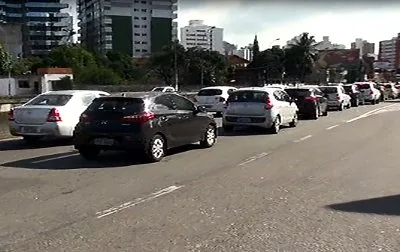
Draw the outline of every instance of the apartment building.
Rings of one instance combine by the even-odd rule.
[[[136,57],[145,57],[162,50],[164,46],[170,45],[172,41],[177,40],[177,23],[173,21],[177,18],[177,0],[77,0],[78,16],[80,20],[79,25],[80,40],[82,45],[95,52],[104,53],[110,50],[118,51]]]
[[[374,43],[370,43],[367,41],[360,38],[358,38],[355,40],[356,41],[351,43],[351,49],[359,49],[360,51],[360,57],[361,57],[368,54],[374,54],[375,52],[375,45]]]
[[[225,54],[224,46],[223,41],[223,28],[218,28],[214,26],[206,25],[203,20],[190,20],[189,25],[181,28],[181,43],[186,49],[196,47],[202,48],[208,50],[216,51],[222,54]]]
[[[20,36],[16,34],[12,35],[6,31],[10,24],[21,25],[22,47],[22,54],[17,57],[36,56],[42,56],[48,54],[52,48],[56,47],[69,42],[72,37],[72,16],[68,13],[63,13],[62,10],[68,8],[68,4],[60,3],[60,0],[2,0],[0,3],[0,37],[5,44],[16,40],[11,36]]]
[[[241,49],[234,50],[233,54],[245,59],[251,62],[253,59],[253,52],[252,48],[253,46],[252,44],[248,44],[250,45],[239,48]]]
[[[380,41],[379,46],[379,55],[378,57],[379,61],[384,62],[388,62],[388,69],[400,71],[400,33],[398,33],[398,36],[393,38],[389,40]]]

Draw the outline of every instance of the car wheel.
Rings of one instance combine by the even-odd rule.
[[[343,101],[340,105],[338,110],[341,111],[345,110],[344,109],[344,104]]]
[[[327,106],[325,110],[322,114],[322,116],[327,116],[328,114],[328,109]]]
[[[358,107],[360,103],[359,99],[356,99],[354,106],[354,107]]]
[[[82,147],[78,149],[80,155],[84,158],[88,160],[93,160],[97,158],[100,152],[100,149],[95,148],[91,147]]]
[[[213,146],[216,143],[217,137],[216,127],[210,124],[207,128],[204,134],[203,138],[200,142],[200,146],[204,148],[209,148]]]
[[[217,112],[215,116],[216,117],[222,117],[222,112]]]
[[[23,136],[23,141],[24,139],[25,143],[30,144],[37,144],[39,140],[40,142],[41,138],[42,137],[32,136]]]
[[[280,116],[278,115],[273,123],[272,127],[270,129],[271,133],[274,134],[278,134],[280,130],[281,122]]]
[[[290,127],[296,127],[298,123],[298,116],[296,112],[292,120],[289,124]]]
[[[224,131],[225,132],[229,132],[233,130],[233,126],[231,125],[224,125],[222,126]]]
[[[148,162],[158,162],[162,160],[164,158],[166,150],[166,143],[164,139],[161,135],[157,134],[153,136],[153,137],[150,141],[146,150],[145,151],[145,156]]]

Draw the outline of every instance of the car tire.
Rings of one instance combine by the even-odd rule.
[[[372,100],[371,103],[373,105],[377,104],[376,103],[376,100]]]
[[[328,116],[328,108],[326,108],[324,112],[323,111],[322,116]]]
[[[219,117],[218,118],[222,117],[222,112],[216,112],[215,117]]]
[[[339,107],[338,109],[339,111],[343,111],[344,109],[344,103],[342,102]]]
[[[222,126],[225,133],[226,132],[231,132],[233,130],[233,126],[231,125],[224,125]]]
[[[166,142],[164,138],[159,134],[155,134],[152,138],[148,144],[147,148],[145,150],[145,155],[146,161],[151,162],[157,162],[161,161],[164,157],[166,153]]]
[[[355,102],[354,107],[359,107],[360,103],[360,101],[358,98]]]
[[[311,116],[312,117],[310,118],[315,120],[319,118],[320,112],[319,107],[316,107],[316,108],[314,112]]]
[[[278,115],[274,121],[272,127],[271,125],[270,132],[273,134],[278,134],[280,130],[281,123],[281,119],[279,115]]]
[[[95,148],[91,147],[82,147],[78,149],[79,154],[84,158],[87,160],[93,160],[97,158],[100,153],[100,149]]]
[[[297,113],[296,113],[293,118],[291,122],[289,124],[290,127],[296,127],[298,123],[298,117]]]
[[[200,146],[203,148],[208,148],[213,147],[217,140],[217,131],[215,126],[210,124],[211,125],[208,125],[206,129],[203,137],[200,141]]]
[[[33,136],[23,136],[23,140],[24,140],[26,144],[31,144],[29,145],[36,144],[41,140],[41,137]]]

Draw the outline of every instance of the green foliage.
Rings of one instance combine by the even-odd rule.
[[[54,90],[69,90],[73,89],[73,80],[68,76],[61,78],[60,80],[53,83],[53,86]]]
[[[122,78],[116,73],[111,69],[103,66],[91,66],[81,69],[81,71],[80,71],[76,82],[79,84],[94,85],[115,85],[122,84],[123,82]]]
[[[256,61],[258,61],[260,52],[259,45],[257,37],[257,34],[254,39],[252,51],[253,51],[253,57],[254,61],[258,62]]]
[[[13,61],[11,54],[4,48],[4,46],[0,44],[0,75],[7,75],[9,71],[13,70],[12,69]]]
[[[76,73],[87,67],[92,67],[96,66],[95,56],[91,53],[86,50],[82,47],[78,45],[64,45],[66,46],[61,46],[53,49],[50,53],[44,60],[46,65],[52,67],[67,67],[72,68]]]

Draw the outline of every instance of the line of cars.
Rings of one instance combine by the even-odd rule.
[[[74,146],[85,159],[95,159],[102,150],[124,150],[148,161],[155,162],[162,160],[168,149],[197,142],[204,148],[212,147],[216,143],[218,127],[213,115],[208,112],[214,112],[222,116],[222,126],[225,131],[231,131],[238,126],[251,126],[265,129],[274,134],[278,134],[282,125],[296,127],[300,115],[317,120],[320,116],[327,116],[330,109],[342,110],[369,102],[373,104],[381,102],[382,93],[374,83],[363,82],[349,85],[335,84],[324,86],[311,86],[307,85],[295,86],[273,86],[237,88],[230,86],[217,86],[204,88],[199,91],[192,101],[185,97],[174,92],[136,92],[113,95],[100,91],[69,90],[65,91],[53,91],[42,94],[9,112],[9,125],[10,133],[15,136],[22,136],[27,143],[34,143],[45,138],[73,138]]]

